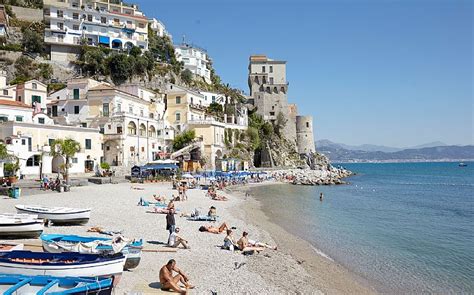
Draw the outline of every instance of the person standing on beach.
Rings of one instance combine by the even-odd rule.
[[[176,261],[172,258],[168,263],[161,268],[159,274],[159,278],[161,286],[161,290],[168,291],[172,290],[180,293],[181,294],[185,294],[187,293],[186,289],[191,289],[195,287],[190,284],[188,278],[180,269],[176,267]],[[177,284],[180,282],[183,284],[185,288],[184,290]],[[173,272],[177,272],[177,275],[173,276]]]
[[[175,218],[174,213],[175,215],[175,210],[173,207],[171,210],[170,208],[168,212],[166,215],[166,224],[167,222],[166,228],[169,232],[168,243],[169,245],[171,234],[175,232],[176,226],[175,222]]]

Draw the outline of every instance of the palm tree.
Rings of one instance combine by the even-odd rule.
[[[228,84],[223,84],[218,88],[219,92],[223,95],[225,99],[224,112],[225,113],[229,115],[229,112],[233,112],[235,116],[236,108],[236,102],[241,102],[245,99],[243,97],[238,90],[233,88],[227,83]]]
[[[72,139],[58,139],[53,142],[51,149],[51,154],[53,157],[60,156],[65,158],[65,163],[64,167],[66,184],[70,183],[69,182],[69,175],[70,161],[73,156],[81,150],[80,143]]]

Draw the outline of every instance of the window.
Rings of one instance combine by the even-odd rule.
[[[73,99],[77,99],[75,100],[79,99],[80,96],[79,89],[73,89]]]
[[[139,22],[138,27],[143,29],[144,27],[145,29],[145,24],[144,23],[140,23]]]
[[[212,102],[214,103],[216,99],[216,97],[214,96],[212,96]]]
[[[120,20],[116,18],[113,20],[114,24],[115,25],[120,25]]]
[[[32,89],[36,90],[37,88],[37,83],[32,83]]]
[[[52,115],[53,117],[57,117],[58,115],[58,107],[56,106],[52,106],[51,111],[52,109]]]
[[[77,13],[73,13],[73,19],[78,20],[79,18],[79,14]]]
[[[8,90],[3,90],[3,95],[8,95]]]
[[[62,18],[63,16],[63,11],[61,10],[57,10],[57,16],[58,18]]]
[[[108,117],[109,115],[109,104],[107,103],[103,103],[103,115],[104,117]]]
[[[306,127],[309,128],[309,122],[306,122]]]
[[[79,106],[74,106],[74,114],[79,114],[80,110]]]
[[[270,80],[270,84],[274,84],[274,79],[275,78],[271,77],[268,79]]]
[[[121,103],[117,103],[116,108],[116,112],[121,112]]]
[[[91,139],[85,139],[85,149],[90,150],[92,145],[91,143]]]
[[[100,133],[102,134],[106,133],[105,132],[104,126],[100,126],[99,129],[100,127]]]
[[[56,139],[50,139],[52,138],[48,139],[48,142],[49,146],[52,146],[55,140]]]
[[[77,164],[78,162],[78,158],[74,157],[73,159],[72,157],[72,162],[73,164]]]
[[[140,109],[140,116],[143,117],[144,115],[144,113],[143,109]]]
[[[176,113],[175,115],[175,119],[178,123],[179,122],[181,118],[181,114],[180,113]]]
[[[40,162],[40,155],[35,155],[31,156],[31,157],[27,159],[26,166],[29,167],[39,166]]]
[[[62,23],[57,23],[58,29],[60,30],[64,30],[64,24]],[[64,38],[64,36],[62,35],[58,35],[58,38]]]
[[[79,25],[75,24],[74,24],[72,28],[74,29],[72,30],[79,30]]]
[[[141,124],[140,127],[140,136],[146,136],[146,128],[144,124]]]
[[[101,23],[105,24],[107,21],[106,17],[101,17]]]
[[[122,130],[122,126],[117,126],[117,134],[122,134],[123,133]]]
[[[26,140],[24,139],[22,139],[22,145],[26,145]]]
[[[269,72],[272,73],[273,73],[273,66],[269,66]]]
[[[176,104],[180,104],[181,102],[181,98],[182,97],[178,96],[176,98]]]
[[[86,128],[87,128],[87,123],[81,123],[81,127]]]
[[[275,116],[275,112],[270,112],[270,116]]]
[[[143,147],[141,147],[141,151],[144,152],[145,152],[145,148]]]
[[[133,122],[129,122],[128,127],[128,134],[135,135],[136,135],[136,124]]]
[[[43,118],[38,118],[38,123],[41,124],[45,124],[45,119]]]
[[[266,70],[265,66],[262,66],[262,73],[265,73],[266,71]]]
[[[129,105],[129,113],[132,114],[133,114],[133,105]]]
[[[22,122],[23,120],[23,116],[15,116],[16,121],[18,122]]]
[[[91,15],[87,15],[87,20],[90,22],[94,21],[93,20],[93,16]]]

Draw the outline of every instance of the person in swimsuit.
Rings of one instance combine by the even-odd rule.
[[[159,278],[162,290],[167,291],[172,290],[180,293],[181,294],[186,294],[188,289],[194,288],[194,286],[190,284],[188,278],[180,269],[176,267],[176,261],[172,258],[168,263],[161,268],[159,274]],[[185,290],[179,286],[180,281],[184,286]],[[176,272],[177,273],[174,277],[172,272]]]
[[[219,234],[231,228],[224,222],[219,227],[215,227],[211,225],[205,226],[201,226],[199,229],[200,232],[207,232],[217,234]]]

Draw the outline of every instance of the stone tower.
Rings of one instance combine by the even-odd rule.
[[[312,116],[296,116],[296,126],[297,144],[298,154],[307,154],[315,152],[315,146],[313,134],[313,120]]]
[[[288,87],[288,83],[286,80],[286,61],[278,61],[267,58],[265,55],[251,55],[249,61],[249,74],[248,81],[250,90],[250,94],[254,99],[254,106],[257,107],[257,113],[261,115],[265,121],[275,122],[279,113],[281,113],[287,121],[284,130],[285,138],[296,145],[296,123],[292,114],[292,106],[288,104],[288,99],[287,95]]]

